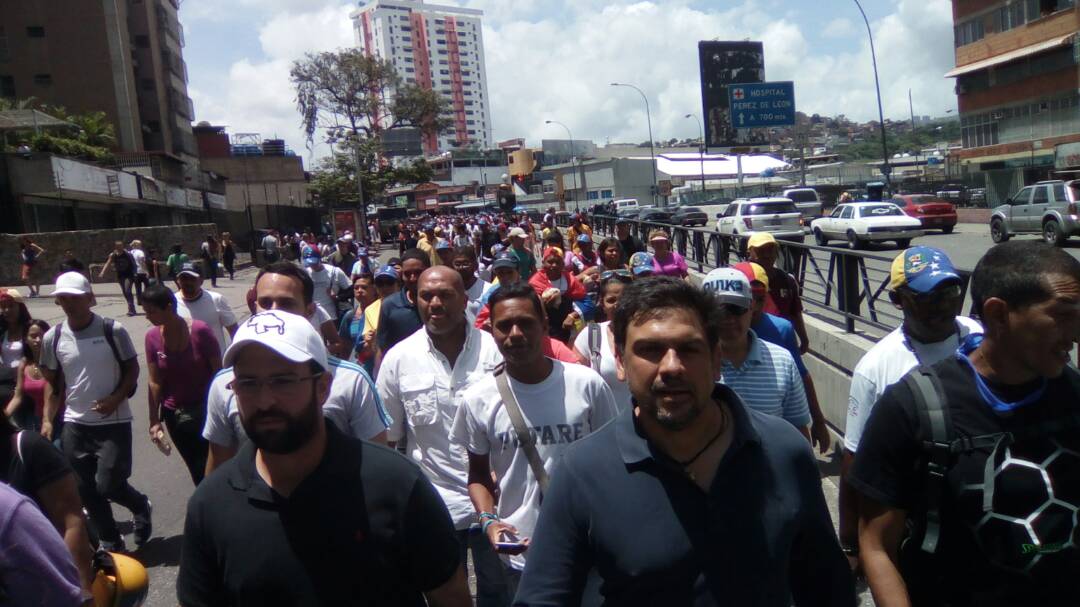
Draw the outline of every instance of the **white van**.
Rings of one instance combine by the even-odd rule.
[[[614,200],[615,209],[617,214],[622,211],[641,208],[636,198],[627,198],[625,199],[618,199]]]
[[[813,188],[792,188],[783,191],[782,197],[787,198],[793,202],[802,214],[802,216],[808,220],[822,215],[822,203],[818,194]]]

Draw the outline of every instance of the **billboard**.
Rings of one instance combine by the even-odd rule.
[[[767,131],[747,129],[737,129],[733,127],[730,115],[728,85],[740,83],[759,83],[765,81],[763,43],[747,41],[700,41],[698,45],[705,136],[707,149],[761,146],[768,144]]]

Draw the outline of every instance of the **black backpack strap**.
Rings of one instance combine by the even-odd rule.
[[[103,317],[104,325],[104,336],[110,348],[117,363],[122,366],[124,361],[122,360],[115,342],[114,333],[114,320],[111,318]]]
[[[940,531],[940,506],[946,483],[945,476],[952,461],[952,424],[947,408],[947,402],[937,373],[931,367],[922,365],[905,375],[903,380],[912,391],[919,419],[920,433],[924,449],[927,453],[926,510],[926,521],[920,549],[928,553],[936,552]]]

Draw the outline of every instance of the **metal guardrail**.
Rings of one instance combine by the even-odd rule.
[[[803,303],[812,305],[820,314],[814,315],[841,326],[848,332],[855,332],[857,327],[888,332],[899,326],[904,318],[888,298],[887,290],[891,279],[891,264],[896,256],[778,239],[781,254],[776,265],[794,276],[799,284]],[[630,220],[631,233],[644,241],[651,230],[659,228],[667,231],[672,237],[673,249],[685,258],[689,266],[704,274],[713,269],[748,260],[745,250],[746,236],[723,235],[713,230]],[[599,215],[592,217],[594,237],[615,236],[616,217]],[[970,272],[960,270],[963,293],[966,298]]]

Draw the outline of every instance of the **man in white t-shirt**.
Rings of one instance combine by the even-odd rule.
[[[982,333],[982,327],[975,321],[959,315],[963,302],[962,279],[945,253],[939,249],[913,246],[896,257],[891,267],[890,300],[902,310],[904,319],[902,325],[884,337],[861,358],[853,372],[845,430],[840,493],[839,523],[841,544],[852,560],[858,556],[857,503],[852,490],[845,481],[866,425],[875,404],[889,386],[899,381],[911,370],[920,365],[932,365],[955,353],[967,335]]]
[[[477,277],[478,263],[475,248],[470,245],[455,247],[451,265],[461,276],[467,300],[465,312],[470,324],[475,322],[477,315],[484,304],[482,299],[484,294],[492,284]]]
[[[149,273],[147,263],[147,257],[144,251],[141,240],[136,239],[131,242],[129,252],[136,262],[135,279],[135,284],[134,282],[136,302],[140,305],[142,304],[142,295],[144,288],[149,287]]]
[[[211,329],[222,351],[226,348],[225,333],[227,332],[231,340],[237,329],[237,320],[228,301],[219,293],[202,289],[203,279],[193,263],[184,263],[175,280],[178,287],[177,296],[177,313],[184,318],[204,321]]]
[[[323,405],[324,416],[331,421],[348,436],[385,444],[387,428],[390,422],[376,391],[374,382],[362,368],[357,365],[328,356],[328,362],[333,379],[329,396]],[[207,417],[202,434],[210,443],[206,471],[207,475],[233,457],[248,438],[243,428],[234,394],[228,387],[234,377],[231,367],[217,373],[210,387],[207,402]],[[279,310],[311,319],[317,308],[311,299],[312,283],[307,273],[292,263],[281,262],[263,267],[255,280],[256,312]]]
[[[469,528],[476,520],[467,485],[467,466],[463,451],[452,446],[450,438],[454,417],[461,404],[461,395],[471,385],[490,375],[503,359],[490,334],[473,328],[465,317],[466,298],[460,275],[448,266],[437,266],[423,271],[418,284],[417,308],[424,327],[390,348],[382,360],[377,379],[378,390],[392,420],[388,435],[391,444],[406,440],[408,453],[420,466],[439,493],[449,510],[461,546],[462,562],[466,562],[466,548],[473,550],[472,561],[477,580],[477,605],[506,606],[512,597],[507,591],[500,563],[490,544],[481,536],[469,533]]]
[[[274,263],[280,259],[280,255],[279,248],[281,243],[275,231],[270,231],[262,240],[261,245],[264,252],[265,264]]]
[[[149,540],[152,532],[150,500],[127,482],[132,472],[132,415],[128,400],[134,392],[139,372],[137,353],[129,335],[122,325],[94,314],[91,309],[96,303],[89,281],[80,272],[66,272],[57,278],[53,293],[66,318],[46,333],[42,342],[40,369],[48,382],[41,433],[45,438],[53,440],[53,420],[62,402],[65,407],[60,441],[63,452],[75,473],[85,509],[103,547],[110,552],[124,551],[124,541],[114,518],[110,501],[123,506],[134,514],[135,543],[140,547]]]
[[[351,283],[344,271],[337,267],[323,264],[321,255],[316,248],[309,248],[303,259],[303,264],[312,280],[314,287],[314,300],[316,304],[329,314],[332,319],[336,321],[339,315],[338,302],[338,296],[342,291],[351,292]]]
[[[506,362],[504,373],[527,426],[535,438],[535,448],[547,474],[570,444],[595,431],[617,415],[612,391],[597,373],[584,366],[559,362],[542,355],[548,328],[543,306],[532,288],[524,282],[501,286],[490,299],[492,335]],[[491,374],[466,390],[454,421],[453,441],[468,450],[469,492],[487,537],[502,555],[506,568],[507,581],[513,593],[525,564],[528,543],[538,517],[542,490],[501,396],[495,374]],[[495,501],[496,481],[500,495],[497,507]]]

